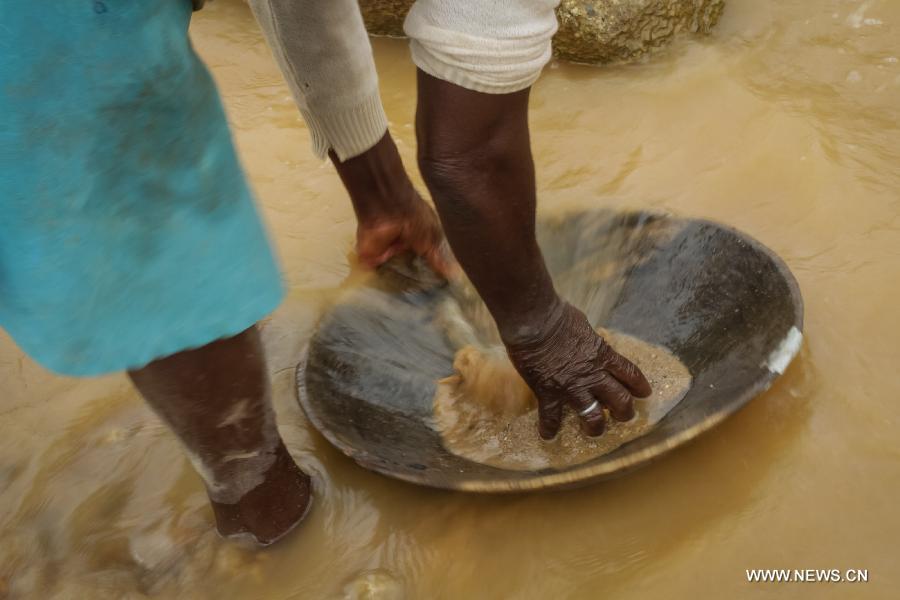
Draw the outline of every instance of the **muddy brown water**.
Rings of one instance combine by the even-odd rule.
[[[218,0],[198,15],[191,32],[221,87],[240,150],[280,253],[291,294],[264,327],[281,428],[293,455],[317,478],[316,503],[307,523],[278,547],[256,554],[217,540],[202,488],[176,442],[119,375],[85,381],[54,377],[27,360],[5,336],[0,347],[0,597],[55,598],[599,598],[894,598],[898,590],[900,465],[900,350],[900,128],[900,3],[890,0],[731,0],[713,37],[680,43],[648,65],[599,69],[551,65],[532,94],[532,123],[542,212],[598,206],[653,208],[723,221],[746,231],[779,253],[797,276],[806,299],[806,346],[774,387],[721,426],[655,464],[620,479],[569,492],[496,497],[426,490],[368,473],[346,459],[309,428],[294,400],[293,367],[311,326],[345,276],[354,230],[352,210],[332,169],[310,156],[307,133],[243,3]],[[403,41],[374,42],[386,108],[407,165],[414,165],[414,74]],[[868,569],[868,584],[749,584],[744,571],[753,568]]]

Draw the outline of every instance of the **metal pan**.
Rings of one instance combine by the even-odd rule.
[[[436,381],[451,374],[455,346],[433,315],[452,290],[419,270],[388,269],[368,284],[348,290],[320,322],[297,367],[298,400],[311,422],[330,442],[365,468],[415,484],[466,491],[503,492],[570,487],[594,482],[648,463],[715,426],[770,386],[796,354],[802,339],[803,305],[797,282],[783,262],[769,249],[743,233],[714,222],[638,212],[595,211],[539,221],[538,238],[559,292],[587,314],[593,325],[615,329],[671,350],[690,370],[694,383],[684,398],[649,433],[591,461],[559,469],[512,471],[477,463],[447,452],[431,423]]]

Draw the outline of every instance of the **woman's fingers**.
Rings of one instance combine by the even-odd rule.
[[[539,432],[541,437],[545,440],[551,440],[556,437],[561,427],[563,411],[563,402],[555,399],[546,400],[540,399],[538,403],[539,415]]]
[[[414,212],[407,215],[384,217],[381,221],[360,223],[357,230],[357,253],[360,263],[374,269],[399,254],[410,251],[424,259],[431,269],[446,278],[457,275],[458,267],[444,239],[443,233],[434,211],[418,197]]]
[[[357,232],[357,254],[361,263],[371,269],[379,266],[403,250],[401,237],[402,227],[393,223],[382,223],[371,226],[359,226]]]
[[[646,378],[637,366],[613,350],[598,334],[585,315],[570,305],[562,302],[561,316],[550,323],[535,326],[542,333],[535,338],[510,344],[505,340],[509,356],[516,368],[539,398],[542,438],[553,438],[560,429],[564,405],[568,405],[578,414],[586,434],[592,436],[602,435],[606,428],[606,410],[617,421],[630,421],[635,415],[634,397],[648,397],[653,392]]]
[[[652,393],[652,389],[646,378],[637,366],[629,360],[616,352],[606,344],[606,351],[600,358],[600,368],[610,374],[630,392],[634,396],[640,398],[648,397]]]
[[[574,392],[569,399],[569,404],[578,414],[582,424],[582,429],[585,434],[591,437],[599,437],[605,432],[606,426],[606,419],[602,404],[589,392],[587,390]]]
[[[617,421],[623,422],[628,421],[633,418],[635,413],[633,397],[626,388],[615,378],[606,372],[602,372],[600,379],[590,390],[591,394],[604,406],[608,409],[611,416]]]

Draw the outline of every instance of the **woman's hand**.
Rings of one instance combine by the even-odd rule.
[[[434,210],[424,202],[418,194],[414,192],[415,197],[404,212],[400,214],[381,214],[370,220],[359,221],[357,231],[357,253],[361,264],[371,268],[375,268],[397,255],[408,252],[421,256],[434,271],[445,277],[449,276],[453,268],[451,255],[444,241],[444,236]]]
[[[580,415],[585,433],[591,436],[601,436],[605,429],[604,406],[616,421],[629,421],[634,415],[633,396],[645,397],[651,394],[651,387],[642,373],[634,364],[614,351],[594,330],[583,313],[561,300],[551,314],[547,315],[547,322],[537,335],[523,340],[505,341],[511,362],[538,397],[540,420],[539,430],[542,438],[553,439],[560,430],[564,406],[568,405]]]
[[[414,188],[406,172],[396,147],[388,132],[376,145],[362,154],[342,162],[332,153],[330,156],[351,198],[357,218],[357,253],[361,264],[373,269],[395,256],[409,251],[424,258],[431,268],[446,277],[455,266],[444,240],[444,235],[435,211],[425,202]]]

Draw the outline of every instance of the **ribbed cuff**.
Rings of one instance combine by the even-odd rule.
[[[341,161],[361,154],[375,145],[385,134],[388,124],[377,88],[356,105],[336,110],[312,111],[301,107],[300,111],[309,128],[312,140],[313,152],[319,157],[325,159],[329,150],[333,150]]]
[[[505,94],[517,92],[532,86],[539,77],[543,69],[522,69],[522,74],[518,77],[511,77],[505,72],[501,78],[489,72],[480,72],[444,62],[429,51],[427,47],[414,39],[410,39],[410,48],[412,59],[416,66],[433,77],[443,80],[473,91],[490,94]]]

